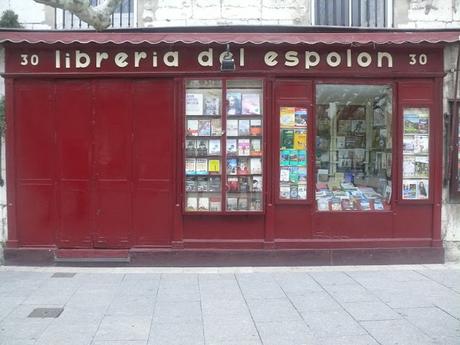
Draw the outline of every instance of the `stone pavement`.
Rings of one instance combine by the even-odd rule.
[[[0,267],[0,345],[196,345],[308,345],[372,345],[379,344],[420,345],[431,344],[460,345],[460,265],[443,265],[335,267],[219,268],[188,269],[174,268],[144,268]],[[35,308],[64,308],[57,318],[28,317]]]

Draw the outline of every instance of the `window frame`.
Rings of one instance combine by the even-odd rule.
[[[460,132],[458,127],[460,123],[459,115],[460,107],[460,99],[454,99],[449,101],[449,105],[452,117],[451,122],[451,126],[449,136],[450,134],[449,143],[446,148],[449,150],[448,155],[450,163],[448,175],[449,185],[449,201],[452,203],[460,203],[460,187],[459,174],[460,170],[458,166],[460,161],[458,157],[459,150],[460,148],[458,140]]]

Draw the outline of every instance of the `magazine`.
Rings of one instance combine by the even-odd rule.
[[[242,95],[242,114],[247,115],[260,115],[261,112],[260,107],[260,95],[255,93],[248,93]]]
[[[187,93],[186,96],[186,115],[202,115],[203,113],[203,95],[199,93]]]

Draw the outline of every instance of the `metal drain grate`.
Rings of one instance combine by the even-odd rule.
[[[58,273],[54,273],[51,277],[52,278],[70,278],[74,277],[76,273],[64,272],[56,272]]]
[[[55,318],[59,317],[62,312],[63,312],[64,308],[36,308],[27,316],[30,318]]]

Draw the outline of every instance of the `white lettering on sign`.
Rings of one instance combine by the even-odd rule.
[[[163,61],[166,66],[173,67],[178,67],[179,65],[179,58],[178,51],[173,51],[175,52],[168,52],[164,55],[163,60]]]
[[[75,61],[76,68],[84,68],[88,67],[90,63],[90,59],[89,55],[85,53],[80,51],[81,50],[76,50],[75,57]]]
[[[240,48],[239,53],[240,51],[239,66],[242,67],[245,65],[245,52],[244,48]]]
[[[276,60],[278,56],[278,53],[273,51],[270,51],[266,53],[264,57],[264,61],[266,65],[272,67],[277,65],[278,63],[278,61]]]
[[[320,55],[316,52],[312,52],[306,51],[305,54],[305,69],[310,69],[310,67],[314,67],[318,65],[320,62]]]
[[[135,52],[135,67],[139,67],[140,63],[140,62],[142,59],[146,59],[147,58],[147,54],[144,52]]]
[[[213,50],[214,49],[210,48],[206,51],[203,51],[198,54],[198,63],[202,66],[204,67],[209,66],[209,67],[213,66]]]
[[[336,52],[332,52],[327,55],[327,64],[331,67],[338,67],[341,63],[342,60],[340,54]]]
[[[123,68],[128,66],[128,62],[126,61],[128,57],[128,54],[123,52],[120,52],[116,54],[114,60],[116,65],[119,67]]]
[[[108,53],[104,52],[97,52],[96,55],[96,68],[101,68],[101,65],[103,60],[107,60],[109,57]]]
[[[284,64],[287,66],[291,67],[292,66],[297,66],[299,63],[298,52],[296,51],[289,51],[285,53],[285,60],[286,60]]]

